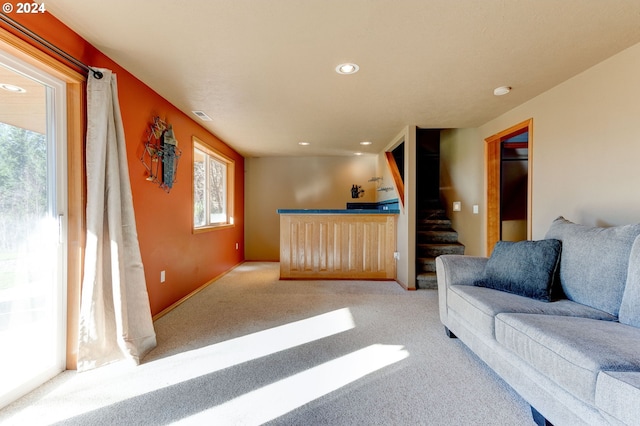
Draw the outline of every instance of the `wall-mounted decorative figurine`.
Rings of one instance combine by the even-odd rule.
[[[178,161],[181,155],[181,152],[178,147],[178,142],[175,137],[172,126],[170,124],[163,134],[162,143],[163,180],[162,187],[168,192],[174,184],[177,171]]]
[[[351,188],[351,195],[353,199],[355,199],[359,198],[364,194],[365,190],[359,185],[354,184]]]
[[[149,128],[147,140],[140,160],[147,170],[148,174],[146,180],[156,183],[168,193],[176,181],[176,177],[178,162],[182,152],[178,147],[178,142],[174,134],[172,126],[168,124],[157,116],[155,116]]]
[[[383,177],[371,177],[368,182],[376,182],[377,191],[383,191],[385,192],[394,190],[393,189],[393,187],[383,187]]]

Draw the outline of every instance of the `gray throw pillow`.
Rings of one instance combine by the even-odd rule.
[[[508,242],[502,241],[497,242],[484,270],[484,276],[475,282],[474,285],[498,290],[549,302],[552,298],[552,291],[561,252],[561,242],[554,239],[548,239],[537,241]]]
[[[640,237],[637,237],[632,247],[629,259],[629,264],[626,284],[619,312],[619,322],[625,324],[640,328]]]
[[[545,237],[562,240],[562,253],[559,269],[560,282],[564,292],[569,300],[601,310],[618,317],[623,294],[627,280],[627,273],[631,248],[636,238],[640,233],[640,224],[634,224],[610,227],[598,227],[576,224],[562,217],[555,219]]]

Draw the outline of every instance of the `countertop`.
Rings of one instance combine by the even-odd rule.
[[[395,209],[382,210],[380,209],[277,209],[277,214],[348,214],[352,215],[365,214],[399,214],[401,210]]]

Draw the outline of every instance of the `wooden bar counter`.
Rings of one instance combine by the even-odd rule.
[[[396,262],[394,255],[396,248],[396,225],[398,210],[320,210],[280,209],[280,279],[368,279],[391,280],[396,279]]]

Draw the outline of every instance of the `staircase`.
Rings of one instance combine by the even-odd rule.
[[[439,201],[430,201],[416,212],[416,289],[437,289],[437,284],[435,262],[435,257],[445,254],[464,254],[465,247],[458,242],[458,235],[456,231],[451,228],[451,222],[446,216],[445,210],[441,206]]]
[[[423,129],[417,128],[416,133],[416,196],[418,203],[416,214],[416,289],[437,289],[437,284],[435,262],[436,257],[445,254],[464,254],[465,247],[458,242],[458,233],[451,228],[451,221],[446,217],[446,213],[440,202],[440,129]]]

